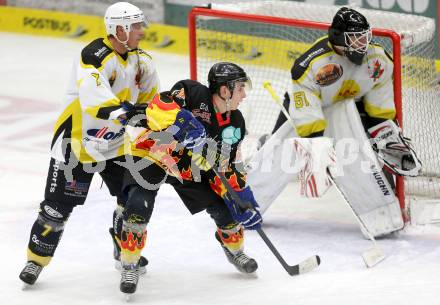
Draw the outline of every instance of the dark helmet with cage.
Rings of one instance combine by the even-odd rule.
[[[362,14],[355,10],[347,7],[341,7],[334,17],[328,32],[329,40],[332,45],[343,48],[345,57],[346,55],[350,61],[360,66],[364,57],[367,52],[372,35],[370,26],[366,18]]]
[[[227,86],[232,95],[237,83],[241,83],[241,85],[245,86],[246,90],[250,90],[252,87],[251,81],[244,70],[239,66],[233,63],[229,62],[220,62],[213,65],[210,70],[208,74],[208,83],[211,93],[219,93],[220,86]]]

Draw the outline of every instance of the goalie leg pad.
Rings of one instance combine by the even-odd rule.
[[[251,188],[254,194],[256,200],[260,206],[260,212],[263,213],[268,209],[289,182],[295,181],[299,170],[289,170],[295,162],[295,157],[296,153],[293,148],[294,139],[298,136],[289,122],[285,122],[266,142],[263,146],[252,158],[249,162],[248,168],[247,183]],[[268,181],[273,182],[277,183],[268,183]]]
[[[326,135],[335,138],[338,170],[333,178],[346,197],[349,203],[362,220],[372,236],[384,235],[403,228],[404,224],[401,213],[399,202],[385,176],[378,161],[375,153],[371,147],[353,99],[337,103],[325,109],[325,115],[329,124],[326,130]]]
[[[331,181],[328,178],[327,170],[330,170],[331,173],[336,170],[336,157],[333,145],[333,140],[326,137],[319,137],[315,138],[299,138],[295,140],[294,147],[298,160],[302,165],[299,174],[299,179],[301,186],[301,195],[307,197],[322,197],[331,185]]]

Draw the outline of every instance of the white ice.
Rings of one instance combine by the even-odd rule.
[[[295,277],[288,275],[255,232],[246,232],[246,251],[259,262],[257,276],[245,276],[237,272],[226,260],[214,236],[215,226],[205,212],[191,216],[172,189],[166,186],[159,193],[151,222],[148,227],[148,239],[144,254],[150,261],[147,274],[142,278],[132,303],[154,304],[223,305],[227,304],[254,305],[266,304],[375,305],[416,305],[440,304],[440,230],[431,227],[411,228],[377,242],[387,256],[386,260],[370,270],[365,267],[360,254],[371,247],[371,242],[363,238],[355,221],[334,190],[320,200],[299,200],[295,185],[290,185],[264,216],[264,229],[288,263],[293,264],[313,254],[320,254],[322,265],[312,272]],[[73,56],[82,48],[83,44],[67,40],[0,33],[0,197],[0,304],[50,305],[55,304],[120,304],[125,302],[119,291],[119,273],[113,268],[112,245],[108,231],[115,202],[101,184],[101,179],[96,176],[85,205],[74,210],[53,260],[43,271],[37,283],[28,290],[22,291],[18,275],[26,260],[26,251],[29,233],[43,195],[49,158],[48,149],[59,103],[63,98]],[[176,81],[188,77],[188,58],[167,54],[153,53],[164,89],[168,88]]]

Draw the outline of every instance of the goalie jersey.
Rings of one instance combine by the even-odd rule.
[[[55,125],[53,139],[51,147],[52,157],[61,161],[66,161],[66,149],[63,144],[63,140],[71,139],[71,148],[79,162],[86,163],[107,160],[124,154],[124,138],[125,128],[116,118],[125,112],[121,107],[121,102],[128,101],[134,104],[139,103],[148,103],[158,90],[159,80],[151,58],[148,54],[139,49],[132,50],[122,56],[112,49],[112,45],[108,39],[99,38],[93,41],[82,50],[80,57],[75,60],[72,70],[66,97],[64,101],[62,110]]]
[[[344,56],[337,54],[329,42],[328,37],[324,37],[319,40],[306,52],[296,60],[291,70],[293,87],[290,113],[295,123],[297,134],[302,137],[306,137],[312,134],[324,131],[327,126],[327,122],[323,113],[323,108],[353,97],[357,101],[362,101],[366,114],[372,118],[385,119],[394,119],[395,111],[392,76],[393,72],[393,64],[391,58],[381,46],[374,44],[370,44],[367,52],[360,66],[351,62]]]

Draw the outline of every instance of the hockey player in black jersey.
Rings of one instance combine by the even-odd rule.
[[[27,253],[27,264],[18,277],[27,284],[34,284],[43,268],[47,265],[53,256],[60,240],[66,223],[74,207],[85,202],[94,173],[98,172],[109,189],[112,196],[116,196],[118,204],[124,205],[125,201],[121,193],[122,180],[124,168],[116,163],[124,160],[123,140],[126,127],[120,123],[136,113],[136,107],[144,108],[158,90],[159,80],[150,56],[138,48],[139,42],[144,36],[145,17],[140,9],[126,2],[118,2],[108,7],[104,20],[108,36],[104,38],[98,38],[83,48],[73,66],[70,81],[62,111],[56,123],[51,148],[51,158],[47,180],[44,199],[40,204],[40,210],[31,230]],[[122,206],[114,212],[115,228],[120,227],[122,220]],[[118,244],[115,243],[115,258],[119,259]],[[141,263],[147,263],[144,258]]]
[[[246,184],[246,175],[243,171],[238,155],[239,145],[245,134],[245,121],[237,106],[245,97],[250,85],[250,80],[243,69],[235,64],[227,62],[222,62],[214,65],[210,70],[208,78],[209,88],[193,80],[183,80],[176,83],[169,92],[164,92],[154,98],[146,111],[147,127],[132,144],[130,154],[138,157],[135,161],[146,162],[148,166],[138,171],[134,167],[126,176],[124,182],[128,198],[124,213],[123,231],[121,237],[121,260],[129,278],[122,275],[121,292],[132,293],[136,290],[137,281],[136,270],[141,251],[145,243],[147,224],[151,216],[157,192],[162,183],[168,183],[172,185],[192,215],[205,209],[217,225],[215,236],[229,260],[241,273],[254,273],[258,266],[255,260],[249,257],[243,252],[244,236],[243,229],[256,229],[260,227],[262,219],[252,192]],[[238,207],[214,172],[212,166],[219,167],[243,201],[252,203],[252,207],[244,211]],[[134,238],[135,247],[128,248]],[[222,152],[222,158],[218,157],[218,152]]]

